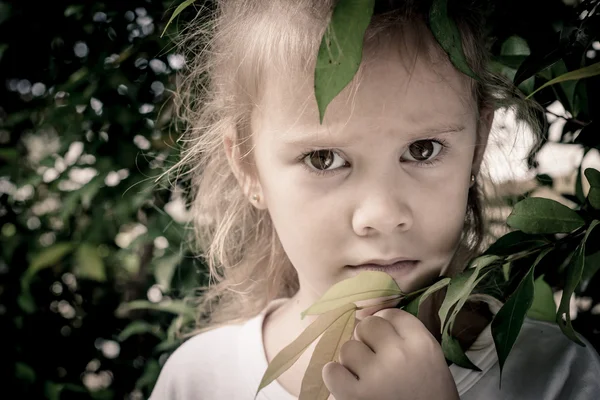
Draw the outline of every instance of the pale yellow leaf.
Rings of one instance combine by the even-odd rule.
[[[341,317],[348,312],[356,310],[356,304],[349,303],[321,315],[291,343],[279,352],[270,363],[260,383],[257,393],[277,378],[284,372],[291,367],[309,346],[315,340],[326,330]]]
[[[323,381],[322,376],[323,367],[328,363],[337,359],[342,345],[351,338],[354,331],[355,319],[355,310],[350,310],[336,321],[322,336],[316,346],[308,367],[302,381],[301,390],[299,400],[326,400],[330,393]]]
[[[389,274],[379,271],[363,271],[356,276],[342,281],[334,285],[315,303],[302,313],[302,318],[306,315],[318,315],[341,306],[341,305],[357,301],[365,300],[403,294],[395,281]]]

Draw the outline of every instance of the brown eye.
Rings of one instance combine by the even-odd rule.
[[[317,150],[305,155],[304,163],[313,169],[322,171],[327,170],[332,166],[334,166],[333,169],[341,167],[345,165],[345,160],[332,150]]]
[[[442,148],[442,144],[436,141],[430,140],[421,140],[411,144],[408,149],[403,156],[407,156],[408,160],[417,162],[426,161],[438,155]]]

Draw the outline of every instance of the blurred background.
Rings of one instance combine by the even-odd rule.
[[[184,55],[177,52],[172,41],[185,21],[192,21],[202,0],[187,7],[160,37],[178,2],[149,0],[88,2],[59,0],[54,2],[0,1],[0,361],[4,391],[33,399],[147,399],[166,357],[181,343],[176,330],[193,322],[195,312],[183,299],[206,281],[204,266],[190,250],[185,187],[160,175],[179,159],[177,140],[183,129],[174,117],[172,94],[178,74],[186,64]],[[534,158],[526,158],[533,137],[526,128],[518,129],[511,112],[498,112],[485,164],[497,217],[491,228],[499,235],[513,203],[530,195],[549,197],[575,208],[581,204],[589,186],[581,171],[588,166],[600,169],[600,134],[597,117],[600,110],[600,81],[598,76],[556,84],[534,95],[547,111],[538,118],[547,123],[546,142]],[[503,1],[490,20],[490,29],[496,37],[494,68],[516,82],[525,95],[554,77],[600,61],[600,12],[597,1],[557,0]],[[597,276],[582,283],[571,303],[575,328],[600,350],[600,282]],[[549,282],[559,296],[559,276]]]

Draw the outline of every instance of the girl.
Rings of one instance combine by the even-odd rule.
[[[487,69],[487,55],[480,18],[470,2],[457,0],[450,4],[451,15],[460,28],[464,50],[471,69],[481,78],[477,82],[456,70],[425,25],[431,1],[377,1],[372,21],[365,35],[362,63],[354,79],[330,104],[321,125],[314,95],[313,76],[320,41],[336,1],[330,0],[220,0],[210,23],[190,33],[190,45],[197,51],[180,92],[190,129],[183,165],[189,166],[194,190],[193,208],[199,241],[214,283],[204,294],[200,308],[200,333],[187,341],[165,362],[151,399],[253,399],[268,363],[315,319],[299,316],[334,284],[367,269],[387,271],[405,293],[421,288],[441,275],[453,276],[463,268],[466,260],[480,252],[484,243],[482,201],[477,181],[495,109],[513,101],[524,116],[529,106]],[[600,361],[590,346],[582,349],[571,342],[553,325],[527,320],[505,368],[500,389],[499,371],[488,324],[498,304],[477,302],[462,312],[453,332],[481,372],[448,366],[439,344],[438,295],[422,306],[419,319],[399,309],[365,309],[359,313],[353,339],[342,346],[339,363],[328,363],[322,371],[326,386],[336,400],[365,399],[592,399],[600,395]],[[312,346],[293,366],[258,394],[257,399],[290,400],[299,396],[301,382],[312,352]]]

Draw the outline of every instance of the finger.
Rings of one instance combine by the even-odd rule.
[[[350,340],[342,345],[339,355],[340,364],[347,368],[350,372],[359,378],[364,375],[363,372],[369,368],[375,355],[371,349],[364,343],[356,340]]]
[[[373,314],[376,316],[388,321],[400,337],[407,339],[409,336],[420,335],[426,332],[430,333],[423,323],[416,317],[405,311],[397,309],[385,309]]]
[[[390,322],[378,316],[370,316],[361,321],[357,326],[355,330],[355,335],[356,339],[365,344],[375,353],[383,351],[385,344],[398,339],[398,334]]]
[[[339,363],[333,362],[329,362],[323,367],[322,376],[324,383],[332,395],[337,399],[345,399],[354,397],[355,390],[358,380],[349,370]]]

